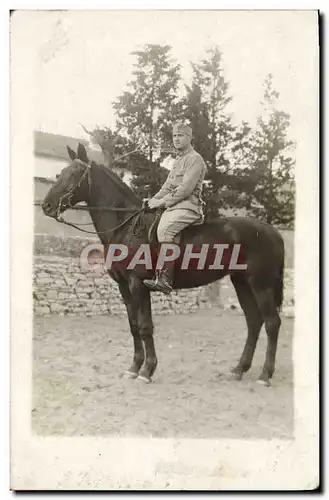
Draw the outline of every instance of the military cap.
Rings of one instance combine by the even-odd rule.
[[[173,129],[173,134],[178,133],[184,134],[189,136],[192,137],[192,128],[189,126],[181,122],[177,122],[179,123],[174,124]]]

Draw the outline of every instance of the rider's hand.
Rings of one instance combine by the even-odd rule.
[[[155,199],[153,198],[148,201],[148,207],[151,209],[162,207],[166,204],[165,203],[164,201],[160,199]]]

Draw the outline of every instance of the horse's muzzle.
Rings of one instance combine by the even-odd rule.
[[[52,205],[48,202],[44,202],[42,205],[42,209],[45,215],[46,215],[50,217],[54,217],[56,214],[56,209],[54,209]]]

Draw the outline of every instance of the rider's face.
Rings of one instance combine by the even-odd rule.
[[[191,144],[191,137],[188,135],[181,133],[174,133],[173,136],[173,143],[175,148],[179,150],[183,150]]]

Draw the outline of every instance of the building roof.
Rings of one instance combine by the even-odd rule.
[[[54,181],[56,180],[52,179],[46,177],[34,176],[35,181],[37,181],[44,184],[53,184],[56,182]]]
[[[76,152],[79,142],[80,142],[88,148],[88,141],[82,139],[78,139],[66,136],[39,131],[34,131],[34,151],[35,155],[39,155],[49,157],[66,160],[68,159],[68,153],[66,147],[68,146]],[[100,151],[93,150],[92,155],[93,160],[99,163],[104,163],[104,158],[102,152]]]

